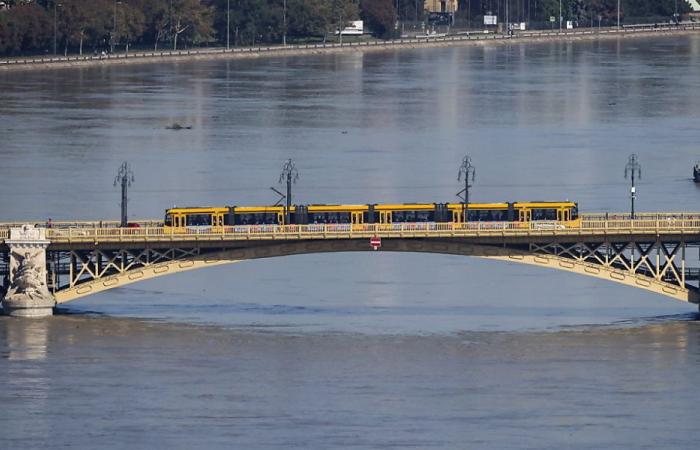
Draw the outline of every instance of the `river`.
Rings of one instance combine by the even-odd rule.
[[[147,281],[66,304],[55,318],[31,322],[0,317],[0,447],[5,448],[390,448],[695,448],[698,442],[696,381],[700,371],[700,328],[695,320],[697,308],[639,290],[556,271],[453,256],[379,253],[306,255],[247,262]],[[293,157],[301,175],[293,190],[295,203],[433,202],[453,200],[460,187],[456,177],[461,158],[469,153],[476,167],[473,201],[576,200],[584,212],[628,211],[630,182],[622,176],[629,153],[638,153],[642,168],[637,205],[640,211],[697,211],[698,188],[691,181],[692,164],[699,158],[700,78],[700,35],[652,39],[443,48],[251,60],[138,65],[0,74],[0,222],[119,218],[119,193],[112,183],[122,160],[131,163],[136,177],[130,193],[130,218],[158,218],[169,206],[273,203],[283,160]],[[175,123],[191,129],[170,130]]]

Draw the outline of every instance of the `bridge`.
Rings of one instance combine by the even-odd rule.
[[[158,221],[140,222],[138,227],[121,228],[117,222],[52,223],[50,227],[15,223],[0,224],[0,297],[6,314],[18,316],[43,316],[52,314],[53,306],[139,281],[190,270],[254,259],[313,253],[371,251],[370,238],[381,238],[381,251],[436,253],[469,256],[531,265],[575,273],[642,289],[685,302],[700,304],[700,263],[700,213],[638,213],[633,220],[628,214],[582,214],[578,225],[551,221],[507,222],[433,223],[268,225],[241,225],[186,229],[168,228]]]

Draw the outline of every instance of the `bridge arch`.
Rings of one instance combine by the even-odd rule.
[[[654,264],[650,255],[651,246],[638,245],[637,253],[645,253],[640,261],[630,260],[623,255],[624,248],[619,248],[619,254],[612,257],[604,256],[593,246],[581,244],[575,250],[571,245],[537,246],[514,246],[474,244],[462,241],[422,239],[386,239],[381,251],[446,254],[476,257],[530,265],[565,271],[642,289],[682,301],[698,304],[700,299],[699,291],[680,284],[681,277],[672,260],[679,249],[669,251],[664,247],[666,262]],[[169,256],[142,261],[135,251],[135,260],[141,263],[130,264],[107,262],[105,271],[95,270],[91,278],[78,281],[54,293],[58,305],[90,295],[145,280],[186,271],[256,259],[306,254],[340,252],[372,251],[366,240],[350,240],[332,240],[300,241],[266,244],[233,249],[206,249],[198,248],[187,250],[171,249]],[[676,279],[678,283],[668,282],[669,276]],[[636,247],[631,247],[632,255]]]

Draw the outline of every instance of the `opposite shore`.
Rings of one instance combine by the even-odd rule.
[[[109,65],[139,64],[221,59],[245,59],[267,57],[312,55],[351,52],[384,51],[388,50],[477,45],[497,45],[538,42],[572,41],[674,36],[700,33],[700,24],[684,24],[679,26],[638,25],[621,28],[595,29],[586,28],[573,31],[543,31],[521,32],[511,36],[499,34],[485,34],[477,33],[464,35],[358,42],[339,44],[313,44],[278,46],[265,46],[187,50],[173,51],[151,51],[103,56],[34,57],[6,59],[0,59],[0,71],[19,71],[82,67],[93,67]]]

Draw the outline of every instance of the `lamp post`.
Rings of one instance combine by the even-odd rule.
[[[226,49],[229,50],[230,48],[230,0],[227,0],[227,24],[226,45]]]
[[[117,29],[117,4],[118,4],[122,3],[120,2],[122,1],[114,0],[113,5],[113,29],[111,34],[110,35],[110,54],[114,53],[114,40],[116,35]]]
[[[283,168],[279,178],[279,183],[286,182],[286,197],[285,220],[285,224],[290,224],[290,213],[292,202],[292,184],[296,182],[299,178],[298,171],[292,159],[288,159],[283,166]]]
[[[54,2],[54,30],[53,49],[53,53],[55,57],[57,54],[57,8],[62,6],[63,5],[55,1]]]
[[[617,27],[619,30],[620,26],[620,0],[618,0],[617,3]]]
[[[678,4],[678,0],[675,0],[674,5],[674,21],[676,25],[679,25],[680,20],[679,19]]]
[[[630,191],[631,195],[631,219],[635,219],[635,200],[636,196],[635,177],[636,174],[641,180],[641,166],[638,160],[638,156],[636,154],[632,154],[628,157],[628,161],[625,167],[625,178],[627,178],[629,173],[631,176],[631,187]]]
[[[563,18],[562,13],[562,0],[559,0],[559,28],[560,34],[562,31],[562,22]]]
[[[127,189],[134,181],[134,175],[131,168],[127,162],[123,162],[119,169],[114,181],[114,186],[121,185],[121,216],[120,227],[127,227],[128,222],[127,213],[127,205],[128,201],[127,194]]]
[[[287,6],[286,0],[283,0],[283,46],[286,46],[287,24],[286,14]]]
[[[464,189],[457,194],[459,196],[464,192],[463,213],[463,221],[465,224],[468,220],[469,191],[475,178],[475,165],[474,167],[470,156],[466,155],[463,159],[458,174],[458,182],[464,177]]]

